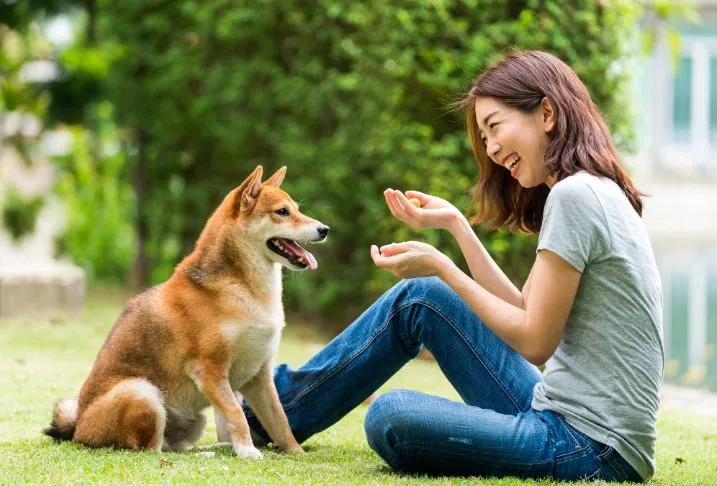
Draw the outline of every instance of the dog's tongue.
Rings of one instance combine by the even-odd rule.
[[[286,239],[279,238],[283,246],[299,257],[303,256],[306,262],[311,270],[316,270],[318,267],[317,261],[312,254],[294,242]]]

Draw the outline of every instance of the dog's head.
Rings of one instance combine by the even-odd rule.
[[[229,217],[242,233],[242,237],[238,244],[256,246],[255,250],[262,251],[268,259],[292,270],[317,269],[317,262],[313,255],[302,247],[301,244],[323,242],[328,235],[329,227],[316,220],[302,214],[297,203],[284,191],[279,188],[286,173],[286,167],[281,168],[273,175],[262,183],[263,167],[259,165],[241,185],[229,194]]]

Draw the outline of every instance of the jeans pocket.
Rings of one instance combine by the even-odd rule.
[[[602,462],[603,458],[609,454],[611,454],[614,449],[610,446],[597,441],[584,434],[582,435],[590,446],[594,451],[598,459]]]
[[[603,479],[607,481],[617,481],[624,482],[624,481],[641,483],[643,481],[639,475],[632,467],[613,447],[596,441],[588,437],[588,440],[595,453],[596,457],[599,462],[602,473]]]
[[[572,446],[577,450],[584,449],[592,455],[599,465],[599,470],[585,479],[601,479],[607,481],[620,481],[643,482],[639,475],[625,459],[612,447],[597,441],[570,426],[562,415],[556,414],[565,429],[567,435],[572,442]]]
[[[557,418],[562,425],[571,443],[572,449],[577,450],[581,450],[585,448],[587,444],[584,440],[580,442],[579,438],[584,436],[582,434],[569,425],[564,417],[560,414],[556,413]]]
[[[609,470],[613,480],[641,483],[644,482],[637,471],[613,448],[608,445],[608,449],[602,454],[600,459],[603,471]]]

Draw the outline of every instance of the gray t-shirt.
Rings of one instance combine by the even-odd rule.
[[[535,387],[532,405],[537,410],[551,410],[563,415],[569,424],[595,440],[613,447],[646,480],[655,473],[656,414],[659,405],[664,363],[662,332],[662,299],[660,278],[644,224],[619,186],[609,179],[596,177],[583,171],[566,178],[553,186],[547,198],[537,252],[546,249],[557,254],[582,273],[576,297],[557,350],[546,363],[542,379]]]

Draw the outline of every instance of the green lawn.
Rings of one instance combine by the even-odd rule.
[[[390,471],[366,444],[362,425],[366,407],[360,406],[332,428],[313,437],[304,444],[308,454],[301,457],[283,455],[267,450],[264,461],[239,461],[226,449],[218,450],[214,456],[191,453],[139,453],[107,449],[95,450],[69,443],[56,444],[41,434],[41,429],[48,424],[52,405],[58,398],[75,395],[86,375],[99,348],[122,306],[122,297],[111,292],[91,297],[84,316],[74,319],[21,319],[0,321],[0,395],[2,402],[0,417],[0,484],[33,483],[143,483],[324,484],[347,483],[392,484],[419,482],[438,484],[470,483],[493,484],[549,484],[545,481],[455,479],[400,476]],[[717,424],[708,420],[671,411],[661,413],[658,425],[659,431],[658,452],[659,472],[651,483],[701,485],[717,483]],[[381,389],[412,388],[454,399],[459,399],[434,363],[418,360],[411,363]],[[321,346],[321,336],[289,322],[278,359],[298,366]],[[216,438],[212,420],[209,416],[210,423],[200,443],[210,443]]]

